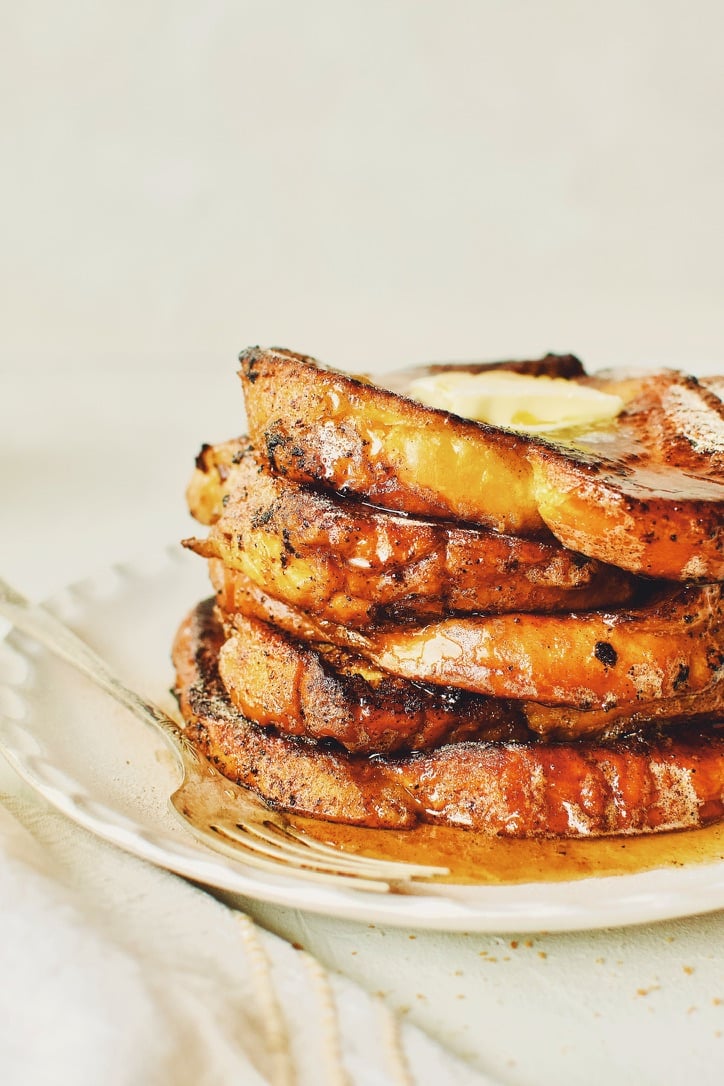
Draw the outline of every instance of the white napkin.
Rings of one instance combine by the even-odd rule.
[[[243,913],[227,907],[205,890],[104,844],[48,808],[18,783],[0,796],[0,900],[3,904],[0,943],[0,1081],[6,1086],[218,1086],[293,1086],[476,1086],[488,1081],[386,1008],[382,1001],[257,925]],[[5,785],[9,773],[4,765],[0,780]]]

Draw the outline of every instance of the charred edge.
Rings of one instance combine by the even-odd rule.
[[[264,444],[267,458],[270,464],[278,470],[278,466],[276,463],[276,450],[280,448],[284,449],[290,440],[276,428],[270,428],[264,432]]]
[[[615,648],[609,642],[603,641],[597,641],[594,648],[594,656],[606,667],[615,667],[618,657]]]
[[[213,448],[209,443],[203,443],[195,460],[195,466],[199,471],[208,472],[209,468],[208,457]]]
[[[283,528],[281,534],[284,551],[283,560],[286,560],[286,556],[290,555],[298,560],[301,556],[299,553],[294,547],[291,541],[291,536],[289,531],[287,528]]]
[[[677,675],[673,681],[673,689],[676,691],[680,690],[688,682],[689,674],[689,666],[680,663]]]
[[[243,462],[249,454],[253,453],[253,447],[251,443],[247,442],[236,452],[232,455],[232,464],[237,465]]]
[[[262,359],[263,353],[260,347],[256,346],[247,349],[241,352],[239,356],[239,361],[241,368],[241,375],[253,384],[260,375],[258,369],[260,363]]]
[[[273,502],[272,504],[263,509],[258,509],[253,512],[250,521],[251,527],[255,529],[261,528],[269,524],[273,519],[279,508],[280,502]]]

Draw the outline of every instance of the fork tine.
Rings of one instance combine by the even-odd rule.
[[[375,877],[392,878],[421,878],[449,874],[449,868],[427,865],[418,865],[402,861],[393,861],[342,851],[312,837],[290,824],[281,824],[272,819],[260,824],[244,824],[243,828],[286,854],[293,853],[303,859],[314,859],[315,865],[330,861],[330,868],[336,867],[342,862],[348,867]]]
[[[371,875],[389,878],[428,878],[450,874],[449,867],[383,859],[345,851],[337,846],[330,845],[307,833],[283,812],[270,809],[239,784],[227,794],[234,800],[235,811],[231,821],[245,830],[264,838],[272,844],[308,857],[310,853],[320,858],[325,857],[338,864],[341,858],[361,869],[365,868]]]
[[[208,833],[195,829],[196,836],[216,850],[248,866],[278,875],[283,873],[288,863],[280,864],[280,860],[264,854],[241,836],[228,836],[227,828],[213,825]],[[305,879],[322,883],[330,882],[335,886],[345,886],[358,890],[379,893],[388,893],[392,888],[390,882],[383,879],[373,879],[354,874],[341,874],[336,871],[316,868],[316,866],[299,865],[297,869]]]
[[[448,873],[446,869],[369,858],[336,850],[299,830],[283,815],[254,806],[248,794],[242,799],[241,789],[223,781],[223,801],[218,772],[194,749],[179,724],[158,707],[145,700],[119,680],[100,657],[68,627],[43,607],[34,605],[0,579],[0,610],[13,624],[86,675],[102,689],[146,723],[156,728],[175,752],[183,769],[183,783],[170,798],[170,804],[199,840],[251,866],[278,873],[286,865],[292,866],[305,877],[377,892],[389,892],[393,883],[401,884],[415,877],[430,877]],[[214,799],[226,807],[227,824],[215,813],[213,822],[208,819],[209,789],[213,780],[216,791],[211,790]],[[205,785],[207,796],[200,806],[201,819],[194,817],[190,794],[191,778],[195,781],[195,800],[199,800],[199,785]],[[237,800],[240,806],[230,811],[227,802]]]
[[[390,873],[394,872],[405,879],[426,879],[434,875],[449,875],[449,868],[437,867],[430,863],[412,863],[405,860],[387,860],[377,859],[372,856],[361,856],[356,853],[342,853],[349,861],[353,858],[360,864],[364,862],[370,869],[383,870]],[[340,857],[340,850],[315,839],[291,825],[284,829],[296,841],[303,842],[306,848],[314,847],[315,851],[323,856]]]
[[[317,854],[314,848],[289,842],[275,834],[264,832],[257,824],[225,823],[212,824],[213,830],[249,850],[305,870],[309,869],[329,875],[347,875],[358,880],[370,877],[373,881],[385,881],[402,877],[402,865],[390,865],[391,871],[383,861],[370,861],[343,853],[335,853],[332,859],[327,859],[327,853]]]
[[[253,793],[243,786],[220,777],[218,770],[196,751],[192,764],[186,759],[187,774],[182,784],[170,798],[170,804],[206,843],[216,845],[223,835],[226,852],[235,841],[237,848],[264,854],[278,864],[291,864],[300,874],[312,868],[330,875],[341,873],[361,879],[398,883],[417,878],[430,878],[449,874],[449,868],[413,864],[362,855],[333,847],[304,832],[283,812],[271,809]],[[195,787],[196,783],[207,784],[211,782],[221,785],[222,793],[209,805],[209,797]]]

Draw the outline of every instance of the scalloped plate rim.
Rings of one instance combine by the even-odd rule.
[[[283,871],[276,875],[258,872],[212,852],[185,831],[168,806],[152,810],[150,825],[134,820],[88,792],[88,781],[70,779],[75,789],[51,784],[32,766],[43,752],[43,735],[0,713],[0,751],[28,785],[60,813],[98,837],[154,865],[234,895],[351,920],[402,927],[449,931],[507,932],[582,931],[693,916],[724,909],[724,862],[697,864],[684,868],[655,870],[627,875],[585,878],[570,881],[488,886],[418,885],[414,893],[373,894],[327,883],[309,882]],[[86,623],[100,620],[96,608],[109,606],[107,587],[101,593],[95,587],[111,578],[118,583],[109,605],[133,592],[142,583],[153,592],[155,572],[170,573],[179,613],[171,609],[171,600],[155,600],[154,617],[170,637],[185,611],[199,598],[184,593],[199,577],[198,559],[191,559],[174,544],[157,554],[107,568],[94,577],[68,586],[49,601],[48,606],[59,613],[70,598]],[[11,631],[4,643],[33,666],[48,665],[49,653],[36,647],[31,654],[23,637]],[[37,682],[22,686],[3,680],[0,685],[21,697],[30,713],[39,696]],[[63,696],[72,700],[80,677],[68,667]],[[31,755],[23,751],[18,732],[41,748]],[[83,797],[89,797],[96,813],[83,809]]]

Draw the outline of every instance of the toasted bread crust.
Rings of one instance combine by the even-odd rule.
[[[526,722],[531,731],[548,740],[574,742],[579,739],[597,738],[607,740],[633,734],[646,734],[684,724],[705,724],[709,721],[724,718],[724,677],[704,691],[680,697],[645,700],[608,709],[583,711],[560,706],[549,706],[530,701],[521,703]]]
[[[219,653],[219,673],[233,705],[260,726],[272,726],[285,734],[335,740],[351,752],[372,754],[432,749],[438,745],[472,739],[525,742],[537,737],[555,741],[598,738],[608,740],[632,733],[656,733],[682,723],[701,723],[724,716],[724,680],[702,694],[643,702],[607,710],[585,711],[469,694],[457,688],[432,687],[387,675],[356,655],[324,644],[315,645],[292,637],[267,623],[237,613],[232,617],[219,613],[228,637]]]
[[[371,759],[320,747],[317,743],[283,736],[257,727],[232,707],[217,671],[217,657],[225,635],[214,616],[213,601],[207,601],[184,620],[172,649],[177,673],[177,693],[189,736],[227,777],[254,789],[273,805],[324,819],[384,828],[404,828],[421,821],[462,826],[505,837],[591,837],[615,834],[637,834],[701,826],[724,817],[724,741],[721,724],[673,737],[620,741],[609,744],[553,744],[464,742],[445,746],[426,754]]]
[[[585,554],[652,577],[701,582],[724,579],[724,414],[715,383],[704,386],[682,374],[664,374],[632,381],[610,376],[603,387],[623,389],[630,399],[602,442],[600,429],[576,435],[574,447],[467,420],[424,406],[389,390],[319,366],[314,361],[287,351],[253,349],[241,354],[241,374],[251,438],[272,472],[366,498],[381,506],[413,514],[460,519],[517,535],[537,535],[546,525],[561,542]]]
[[[399,626],[368,633],[321,620],[272,598],[238,572],[229,578],[219,560],[210,560],[210,576],[223,611],[232,614],[237,611],[267,621],[304,640],[329,642],[359,653],[381,669],[410,680],[457,687],[493,697],[526,700],[587,711],[682,697],[712,689],[724,680],[724,585],[678,586],[662,590],[645,606],[618,610],[547,615],[535,614],[475,615],[446,619],[421,626]]]
[[[451,518],[490,526],[499,531],[517,535],[535,535],[545,528],[530,488],[530,467],[525,456],[525,445],[516,434],[466,420],[427,407],[367,381],[324,368],[312,360],[287,351],[254,349],[242,352],[240,372],[251,441],[272,472],[302,482],[312,482],[345,494],[359,496],[383,507],[416,515]]]
[[[211,517],[213,524],[207,541],[190,540],[185,544],[207,557],[218,556],[229,570],[238,569],[269,594],[330,621],[363,628],[395,620],[439,618],[449,613],[570,610],[620,604],[631,599],[637,583],[631,576],[562,548],[553,538],[545,542],[502,535],[486,530],[404,516],[320,492],[263,472],[250,447],[241,441],[203,449],[189,491],[191,512]]]
[[[344,757],[338,750],[326,750],[311,741],[277,734],[271,730],[258,727],[232,706],[218,673],[218,654],[225,635],[214,617],[212,600],[190,613],[177,632],[171,653],[176,670],[176,692],[189,739],[231,780],[249,787],[273,806],[329,820],[385,828],[409,828],[418,820],[410,797],[398,782],[374,771],[364,756],[355,762]]]
[[[585,439],[578,452],[545,445],[531,446],[529,453],[541,515],[558,539],[573,549],[597,532],[596,554],[602,559],[649,575],[692,582],[724,580],[724,405],[714,389],[689,376],[673,371],[636,379],[620,379],[612,372],[589,382],[623,397],[628,406],[607,441],[605,458]]]
[[[219,674],[233,705],[261,726],[272,726],[287,735],[301,735],[316,739],[332,738],[351,752],[378,753],[430,749],[445,742],[457,742],[471,738],[501,741],[531,738],[520,709],[512,703],[472,695],[452,688],[431,688],[399,679],[373,668],[361,658],[329,646],[313,646],[293,639],[266,623],[239,615],[235,616],[234,633],[219,650]]]

